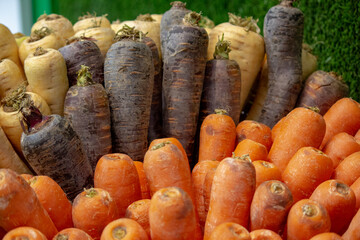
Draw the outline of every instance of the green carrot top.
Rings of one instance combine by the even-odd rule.
[[[228,13],[229,17],[229,23],[230,23],[236,26],[244,27],[246,31],[251,31],[259,34],[260,33],[260,29],[257,24],[258,20],[259,19],[253,19],[253,17],[249,17],[243,18],[234,14],[230,13]]]
[[[116,34],[114,38],[115,42],[125,39],[131,39],[135,41],[142,41],[143,38],[146,37],[147,32],[145,34],[134,27],[131,27],[125,24]]]
[[[218,42],[216,43],[215,50],[213,55],[214,59],[229,59],[229,54],[231,50],[230,47],[230,41],[228,41],[224,40],[224,34],[222,34],[222,38],[218,37]]]

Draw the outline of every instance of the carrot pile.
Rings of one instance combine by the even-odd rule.
[[[7,28],[0,24],[0,129],[1,140],[0,155],[0,238],[7,240],[21,239],[62,240],[178,239],[186,240],[271,239],[308,240],[331,239],[360,240],[360,103],[347,97],[349,90],[337,75],[320,71],[310,74],[317,69],[306,65],[302,43],[303,13],[293,6],[293,0],[283,0],[280,4],[270,9],[266,19],[263,39],[253,18],[243,18],[230,14],[230,22],[211,29],[201,28],[200,15],[186,8],[186,4],[176,1],[159,22],[149,14],[115,27],[105,16],[83,15],[74,26],[63,16],[54,14],[40,16],[30,37],[18,44]],[[261,109],[254,110],[247,120],[240,116],[257,73],[262,84],[268,85]],[[302,80],[310,76],[301,95]]]

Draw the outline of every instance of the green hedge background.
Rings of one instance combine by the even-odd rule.
[[[305,20],[304,41],[313,47],[313,53],[318,56],[318,63],[319,69],[326,71],[334,71],[341,75],[350,88],[350,96],[360,102],[360,0],[300,0],[294,4],[303,11],[305,16]],[[122,21],[134,19],[137,15],[147,13],[163,13],[170,8],[170,1],[160,0],[145,1],[143,0],[123,0],[119,1],[109,0],[51,0],[50,2],[52,11],[68,18],[74,23],[77,21],[77,17],[88,12],[96,12],[97,15],[108,14],[108,18],[112,21],[118,19]],[[192,10],[199,12],[213,20],[217,24],[228,20],[228,11],[242,16],[252,16],[259,19],[259,26],[262,30],[264,17],[269,8],[277,4],[279,0],[217,0],[207,1],[193,0],[187,2],[187,7]],[[38,5],[34,20],[38,17],[39,13],[45,13]]]

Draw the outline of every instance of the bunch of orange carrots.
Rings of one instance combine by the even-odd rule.
[[[117,153],[102,155],[95,168],[93,187],[82,190],[71,203],[60,186],[48,176],[33,176],[29,174],[19,174],[9,169],[0,169],[0,203],[0,223],[3,239],[15,239],[20,236],[35,239],[186,239],[335,239],[353,240],[360,239],[360,104],[348,97],[335,102],[323,117],[313,108],[295,108],[271,129],[265,125],[254,121],[244,120],[236,126],[231,118],[221,110],[204,118],[200,132],[199,161],[192,170],[183,147],[176,138],[159,138],[151,143],[142,162],[132,160],[127,154]]]

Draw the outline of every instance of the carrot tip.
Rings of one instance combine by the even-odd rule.
[[[86,195],[85,196],[89,198],[92,198],[96,196],[97,194],[98,196],[98,193],[95,189],[91,188],[86,190],[85,188]]]
[[[305,216],[310,217],[316,216],[318,212],[318,210],[316,206],[308,204],[306,204],[302,207],[302,211]]]
[[[66,235],[64,234],[60,234],[56,236],[57,237],[53,239],[55,240],[67,240],[70,238]]]
[[[126,233],[126,228],[121,226],[122,227],[116,227],[112,232],[113,238],[116,239],[122,239],[126,236],[127,232]]]
[[[334,191],[342,195],[348,195],[349,193],[349,189],[350,189],[346,184],[338,182],[336,182],[335,187],[335,189],[331,189]]]
[[[272,183],[271,188],[270,188],[272,193],[277,194],[279,194],[283,193],[285,189],[284,189],[283,185],[282,185],[278,183]]]

